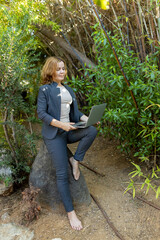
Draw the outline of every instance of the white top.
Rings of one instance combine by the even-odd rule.
[[[70,110],[70,106],[72,102],[72,98],[68,90],[63,86],[58,86],[56,87],[60,88],[61,104],[61,112],[60,121],[65,122],[70,122],[69,116]]]

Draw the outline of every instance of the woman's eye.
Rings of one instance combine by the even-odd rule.
[[[56,71],[60,71],[61,69],[61,68],[57,68],[59,69],[56,69]],[[64,70],[65,72],[65,68],[62,68],[63,72]]]

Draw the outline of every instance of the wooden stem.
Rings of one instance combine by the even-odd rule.
[[[141,198],[143,197],[135,196],[136,198],[144,202],[149,205],[158,210],[160,210],[160,207],[158,206],[157,206],[149,201],[146,201],[148,200]],[[132,193],[130,191],[126,191],[131,195],[132,197]]]
[[[31,134],[33,134],[33,130],[31,122],[28,120],[30,131]],[[27,113],[26,112],[25,114],[28,119],[29,117]]]
[[[5,122],[7,121],[8,112],[7,108],[5,111],[4,122],[3,127],[6,139],[10,148],[14,159],[15,159],[16,165],[18,165],[18,161],[17,160],[15,151],[13,147],[9,138],[8,130]]]
[[[100,204],[98,200],[95,196],[92,195],[94,194],[90,194],[92,198],[97,205],[99,209],[100,209],[108,224],[112,229],[116,235],[119,239],[124,240],[123,236],[121,235],[114,225],[110,220],[106,212]]]
[[[101,173],[100,173],[95,170],[91,168],[85,164],[81,162],[79,162],[80,164],[81,165],[93,172],[103,177],[106,175]]]

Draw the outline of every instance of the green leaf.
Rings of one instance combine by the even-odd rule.
[[[157,189],[156,194],[156,199],[158,199],[160,192],[160,185]]]

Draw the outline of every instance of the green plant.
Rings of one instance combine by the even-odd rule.
[[[1,149],[5,149],[2,160],[2,165],[10,168],[12,172],[12,176],[11,181],[18,183],[22,182],[28,174],[33,160],[36,154],[35,142],[34,141],[35,137],[31,130],[25,127],[25,123],[31,124],[31,117],[33,118],[35,111],[35,101],[37,94],[37,88],[39,76],[39,69],[38,64],[39,58],[36,50],[39,45],[36,39],[28,27],[29,18],[27,14],[24,14],[21,22],[17,21],[17,16],[15,16],[12,8],[9,10],[1,6],[0,15],[3,16],[3,21],[0,30],[1,35],[0,46],[0,113],[1,118],[0,125],[0,130],[1,134],[0,145]],[[3,177],[4,182],[8,182],[7,177]]]
[[[151,55],[147,55],[144,62],[140,61],[136,53],[128,48],[125,48],[119,36],[115,30],[114,35],[108,33],[127,78],[129,80],[130,86],[127,85],[110,46],[102,31],[97,24],[94,28],[93,36],[95,45],[96,59],[97,64],[96,69],[84,69],[85,73],[84,79],[78,82],[74,81],[70,84],[77,87],[78,93],[84,94],[87,102],[86,107],[89,109],[92,105],[107,102],[107,107],[100,127],[100,132],[105,135],[110,135],[119,140],[119,148],[129,154],[130,151],[134,152],[136,157],[143,159],[147,159],[151,168],[155,171],[155,169],[160,163],[160,118],[159,120],[160,109],[156,107],[160,104],[160,81],[159,83],[160,73],[158,63],[159,47],[155,53]],[[131,96],[130,90],[132,90],[139,109],[139,114]],[[82,92],[86,85],[85,93]],[[148,107],[152,104],[152,108]]]
[[[153,182],[157,179],[160,179],[160,170],[159,166],[160,152],[160,145],[159,147],[160,139],[160,120],[156,119],[154,120],[156,121],[148,121],[148,125],[141,125],[142,129],[139,134],[140,135],[141,135],[143,140],[141,148],[135,154],[135,156],[139,158],[141,162],[146,162],[147,165],[151,168],[149,172],[150,173],[144,173],[144,172],[140,167],[140,166],[134,163],[131,163],[135,166],[135,170],[130,173],[131,177],[130,182],[128,186],[126,192],[130,189],[134,190],[133,191],[133,198],[135,195],[135,190],[134,181],[133,179],[138,176],[142,178],[144,181],[141,186],[141,189],[143,189],[145,185],[147,186],[146,193],[148,193],[149,189],[153,189],[156,193],[156,198],[158,198],[160,194],[160,186],[158,186]],[[150,104],[145,110],[145,111],[151,107],[156,109],[157,107],[160,108],[160,104]]]
[[[156,194],[156,198],[158,198],[160,194],[160,186],[156,186],[158,185],[154,183],[156,181],[154,180],[160,179],[160,168],[157,166],[150,171],[150,173],[144,173],[140,166],[132,162],[135,168],[129,175],[131,175],[130,181],[125,192],[125,193],[130,190],[134,191],[133,192],[133,198],[135,197],[136,191],[134,178],[138,177],[144,182],[141,185],[141,189],[144,189],[145,185],[146,187],[146,191],[145,189],[146,195],[151,188]]]

